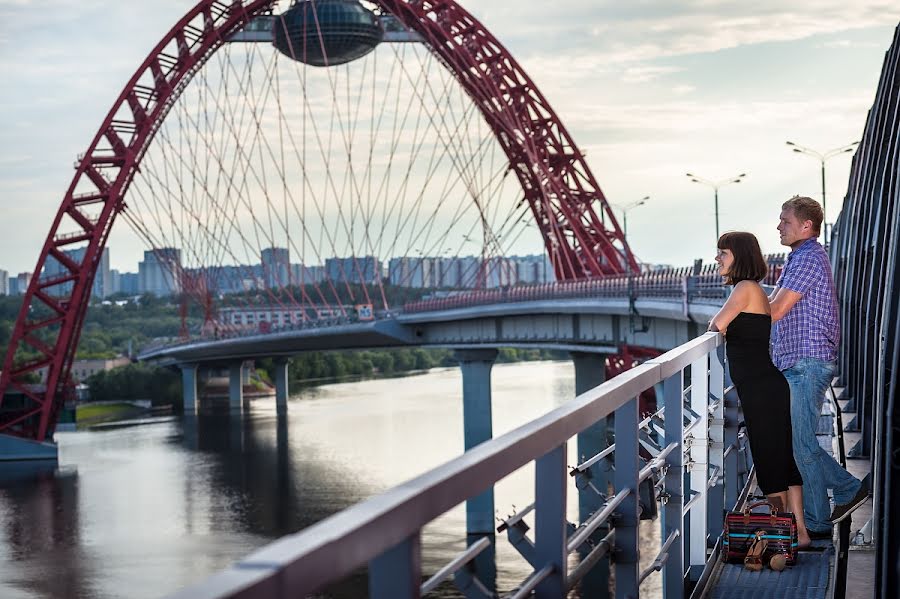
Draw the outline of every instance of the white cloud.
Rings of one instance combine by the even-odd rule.
[[[622,79],[624,83],[645,83],[659,78],[665,75],[671,74],[683,71],[684,69],[678,67],[646,65],[628,67],[624,71]]]
[[[689,85],[678,85],[672,88],[673,93],[680,96],[689,94],[695,91],[696,87]]]
[[[834,49],[865,48],[872,48],[879,47],[879,43],[872,41],[864,41],[845,39],[836,39],[817,44],[817,48]]]
[[[691,54],[707,53],[735,47],[771,42],[795,42],[815,35],[844,32],[876,26],[895,25],[900,17],[900,7],[894,0],[862,0],[850,3],[842,0],[815,0],[803,3],[763,0],[757,2],[688,0],[679,2],[599,3],[589,0],[566,2],[563,9],[548,11],[546,3],[523,4],[514,0],[497,0],[486,7],[474,6],[470,9],[488,24],[501,40],[532,40],[542,37],[549,39],[551,44],[578,47],[608,63],[630,63]],[[532,44],[531,54],[540,54],[540,49]]]

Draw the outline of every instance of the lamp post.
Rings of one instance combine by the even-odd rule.
[[[628,232],[627,219],[627,215],[629,211],[640,206],[645,204],[650,198],[649,196],[646,196],[641,199],[624,206],[621,206],[620,209],[623,215],[623,234],[627,243]]]
[[[628,256],[629,264],[633,258],[627,238],[628,234],[627,217],[628,212],[633,209],[645,204],[648,199],[649,201],[649,196],[644,196],[643,198],[623,206],[618,206],[619,210],[621,210],[623,217],[623,234],[624,244]],[[629,265],[629,272],[631,271],[631,267]]]
[[[714,188],[714,206],[715,218],[716,242],[718,242],[719,236],[719,215],[718,194],[719,188],[723,187],[729,184],[736,183],[740,183],[742,179],[746,176],[746,172],[734,177],[732,177],[714,182],[687,172],[686,175],[693,182],[708,186]]]
[[[853,151],[860,141],[856,141],[841,147],[832,149],[822,153],[787,140],[786,144],[792,147],[793,152],[804,154],[815,158],[820,161],[821,169],[821,180],[822,196],[823,218],[822,234],[826,246],[828,241],[827,234],[827,220],[826,201],[825,178],[825,162],[832,157],[845,153]]]

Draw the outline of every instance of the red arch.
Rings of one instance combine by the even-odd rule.
[[[126,207],[124,197],[143,156],[165,116],[198,69],[232,35],[258,15],[270,12],[276,0],[201,0],[166,34],[125,86],[80,161],[43,246],[12,335],[0,378],[0,432],[41,440],[52,436],[65,392],[97,266],[113,222]],[[568,280],[624,272],[637,266],[612,213],[583,156],[550,105],[517,62],[486,28],[453,0],[377,0],[378,5],[420,34],[474,100],[509,158],[540,229],[558,279]],[[48,258],[53,256],[67,272],[51,278],[38,278]],[[66,246],[87,242],[81,264],[61,253]],[[27,384],[28,374],[47,368],[46,390]],[[10,390],[24,395],[24,405],[10,407],[3,396]],[[15,363],[15,354],[24,349],[39,356],[24,363]],[[48,290],[64,283],[69,288],[67,297],[51,297]],[[83,210],[90,207],[100,209],[93,219]],[[40,320],[31,320],[31,312],[47,315]],[[74,227],[75,233],[59,234]]]

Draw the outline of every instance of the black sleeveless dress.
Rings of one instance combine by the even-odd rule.
[[[793,457],[790,409],[790,388],[784,376],[772,362],[769,351],[771,320],[770,315],[740,312],[727,327],[726,338],[726,350],[730,374],[740,399],[759,486],[763,493],[768,494],[786,491],[789,486],[802,485],[802,479]]]

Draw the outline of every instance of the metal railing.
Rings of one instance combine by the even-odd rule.
[[[375,320],[392,319],[399,313],[409,314],[488,305],[534,301],[609,298],[618,298],[626,302],[647,299],[658,299],[680,302],[685,306],[692,302],[720,304],[727,298],[728,288],[724,286],[714,263],[703,267],[694,275],[690,267],[645,273],[638,276],[616,276],[565,282],[558,282],[462,292],[448,296],[417,301],[406,304],[398,312],[382,311],[375,314]],[[225,326],[214,332],[205,332],[187,339],[158,341],[143,349],[143,353],[188,345],[199,342],[220,341],[295,331],[319,330],[331,327],[361,322],[354,316],[323,319],[307,319],[301,322],[280,325],[269,322],[268,330],[264,332],[256,328],[240,328]],[[769,272],[762,284],[771,285],[777,280],[784,259],[784,254],[768,256]]]
[[[488,546],[477,542],[423,583],[421,567],[422,530],[428,523],[527,464],[535,463],[535,503],[500,526],[533,566],[533,572],[510,596],[563,597],[596,562],[614,553],[615,597],[637,597],[643,580],[661,570],[666,598],[684,597],[687,581],[698,578],[721,531],[724,510],[733,506],[744,483],[738,463],[737,403],[727,394],[722,335],[708,333],[599,385],[549,413],[510,432],[482,444],[431,471],[258,550],[227,569],[172,596],[182,599],[304,597],[368,565],[370,597],[400,599],[423,596],[465,565]],[[591,459],[611,459],[615,465],[614,491],[601,508],[577,526],[566,522],[566,499],[570,478],[566,463],[566,444],[570,439],[611,414],[615,414],[615,444]],[[638,542],[639,488],[643,481],[661,489],[663,542],[651,567],[640,572]],[[641,421],[638,412],[638,394],[660,383],[663,388],[663,409]],[[589,537],[603,524],[611,532],[585,554]],[[569,554],[581,548],[584,558],[569,572]],[[534,516],[534,539],[528,539],[523,519]],[[646,462],[641,456],[642,447],[652,455]],[[582,464],[573,471],[574,475],[587,466]]]
[[[717,304],[725,299],[727,291],[714,263],[698,268],[687,267],[648,272],[632,276],[614,276],[572,281],[565,281],[462,292],[408,303],[403,306],[403,313],[412,313],[471,307],[490,304],[580,298],[588,299],[597,298],[648,299],[658,298],[675,299],[680,298],[688,302],[709,300]],[[783,254],[767,256],[769,271],[762,284],[773,285],[779,276],[785,258]]]
[[[876,549],[875,597],[893,596],[900,587],[900,542],[900,513],[896,508],[900,499],[897,464],[900,453],[900,288],[900,133],[900,94],[900,27],[896,27],[891,46],[885,56],[877,91],[867,118],[861,141],[854,155],[846,195],[830,241],[831,259],[840,307],[842,341],[838,358],[838,367],[848,421],[844,431],[860,433],[859,441],[847,451],[847,458],[869,458],[873,493],[872,516],[863,536]]]

